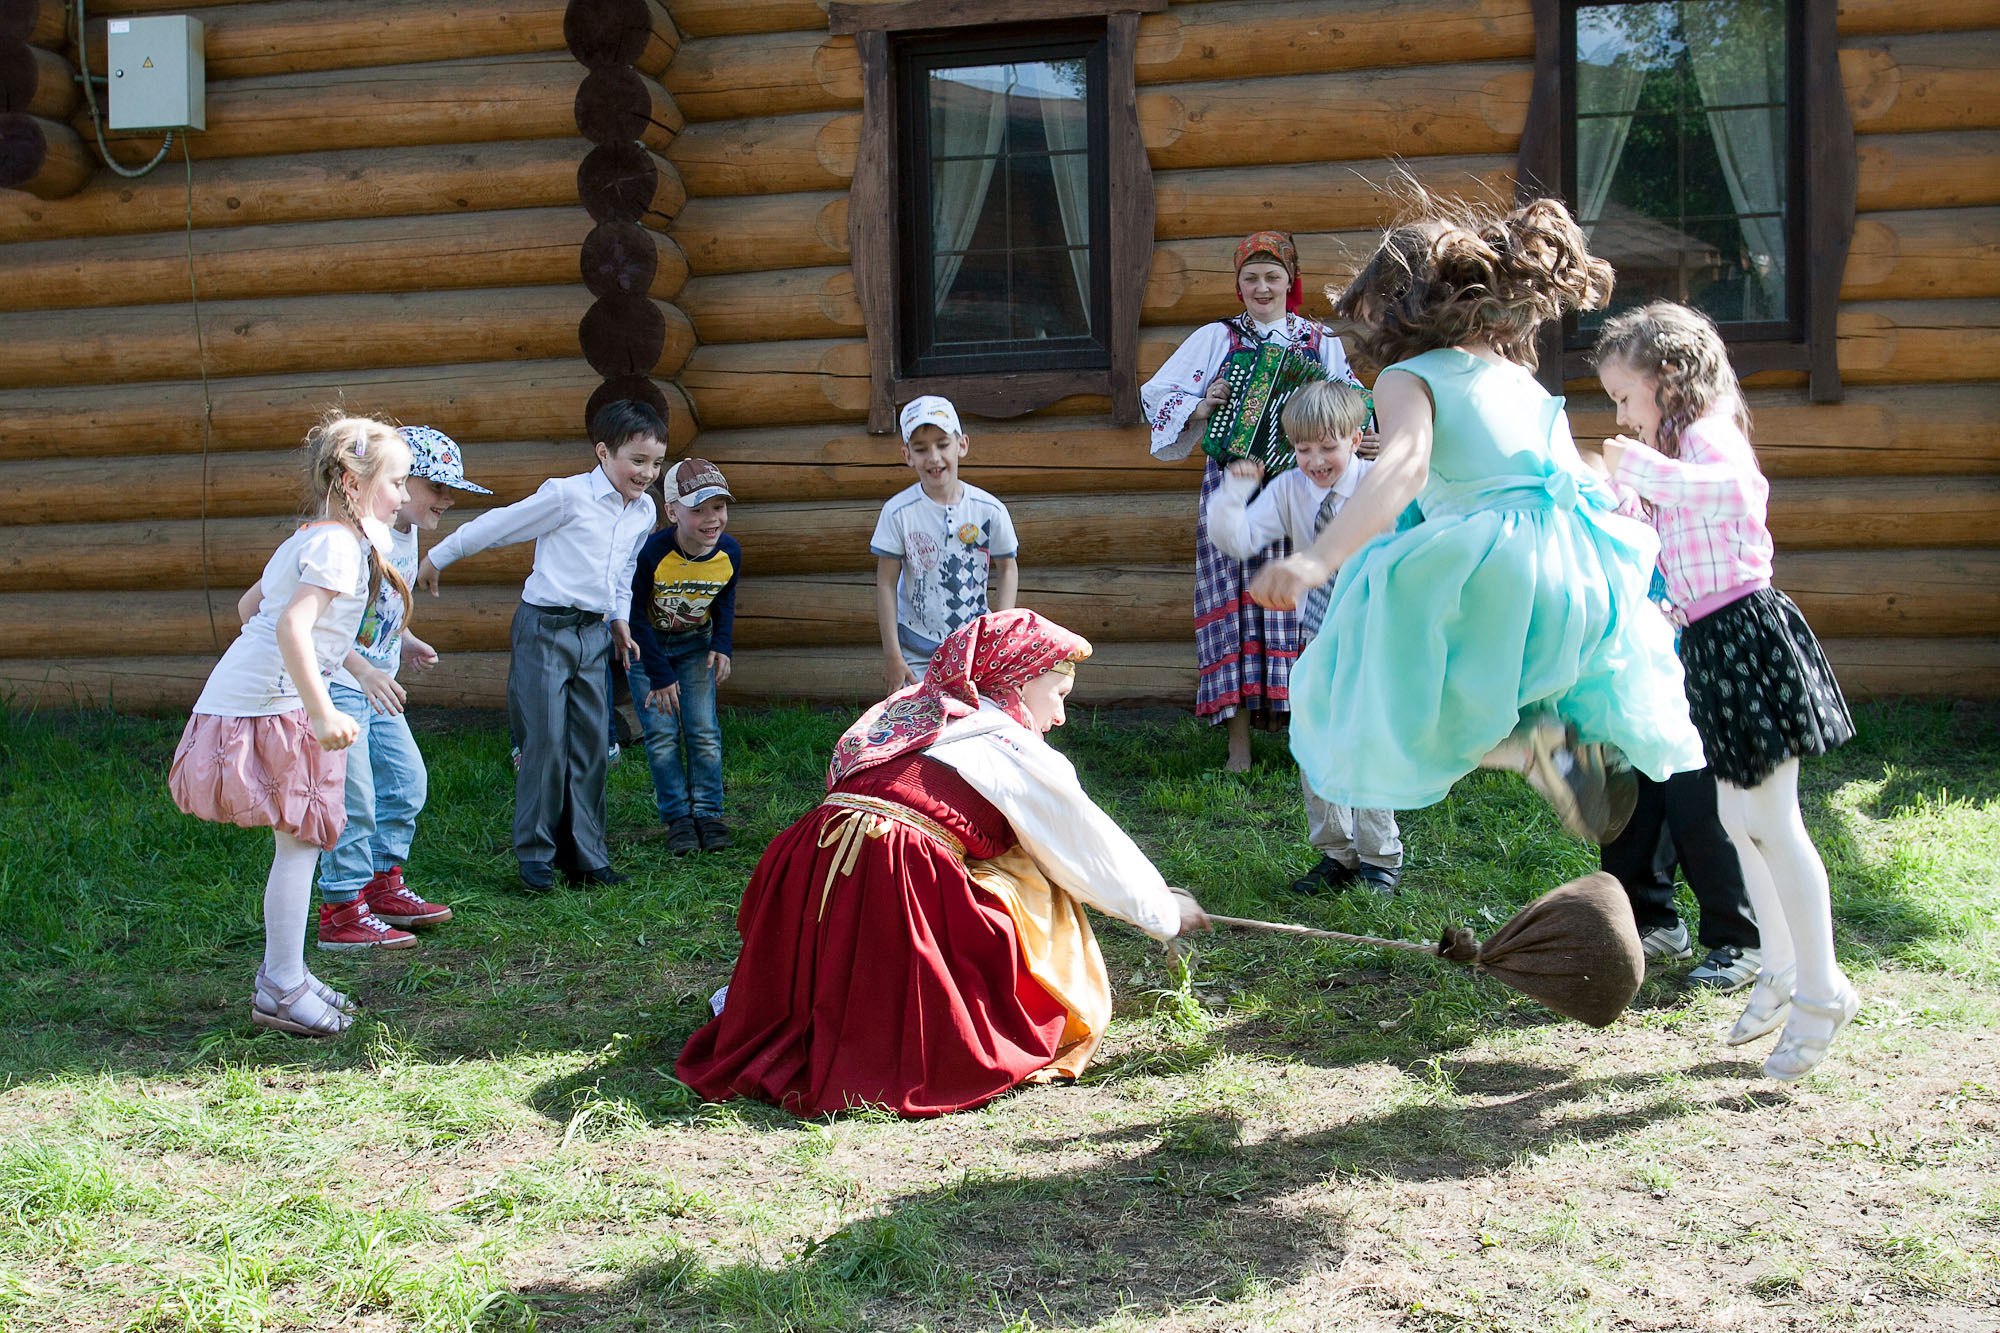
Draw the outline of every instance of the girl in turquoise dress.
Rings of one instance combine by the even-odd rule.
[[[1290,607],[1338,571],[1322,629],[1298,661],[1292,683],[1292,748],[1311,787],[1330,803],[1401,810],[1434,804],[1474,767],[1520,770],[1579,837],[1609,842],[1631,813],[1632,765],[1659,781],[1705,762],[1688,710],[1670,626],[1645,597],[1659,544],[1646,525],[1616,513],[1616,496],[1580,459],[1562,405],[1533,378],[1535,330],[1569,310],[1600,307],[1611,292],[1612,269],[1589,254],[1581,231],[1560,203],[1542,199],[1510,212],[1452,213],[1394,227],[1335,304],[1336,316],[1351,322],[1362,358],[1384,367],[1374,390],[1382,453],[1368,477],[1308,551],[1266,566],[1251,591],[1260,605]],[[1388,532],[1413,500],[1423,521]]]

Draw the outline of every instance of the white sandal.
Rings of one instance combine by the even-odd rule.
[[[1784,1082],[1796,1081],[1823,1061],[1834,1038],[1853,1018],[1861,1006],[1861,996],[1850,986],[1846,986],[1843,993],[1830,1002],[1822,1004],[1794,997],[1792,1004],[1794,1022],[1800,1014],[1831,1021],[1832,1026],[1824,1036],[1805,1037],[1791,1035],[1792,1023],[1788,1021],[1786,1031],[1765,1061],[1763,1068],[1765,1076]]]
[[[312,990],[311,979],[302,981],[294,988],[282,992],[260,971],[253,993],[251,1019],[254,1025],[304,1036],[338,1036],[348,1028],[352,1020],[344,1013],[324,1001]],[[293,1007],[310,994],[320,1007],[317,1017],[309,1021],[294,1016]]]
[[[329,1007],[345,1015],[356,1015],[360,1009],[359,1004],[346,993],[336,990],[308,970],[306,974],[307,983],[313,994]],[[266,985],[266,971],[260,963],[255,985]]]
[[[1786,968],[1783,972],[1772,974],[1759,972],[1751,988],[1745,1008],[1725,1040],[1725,1044],[1732,1047],[1744,1045],[1777,1030],[1786,1020],[1791,1009],[1794,980],[1794,968]]]

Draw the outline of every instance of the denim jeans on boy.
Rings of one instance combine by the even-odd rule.
[[[627,679],[634,707],[644,729],[647,752],[661,820],[669,821],[688,816],[721,817],[723,800],[722,757],[714,678],[707,662],[711,639],[706,629],[658,636],[659,645],[679,677],[678,713],[672,717],[648,707],[649,684],[642,663],[631,668]]]
[[[332,903],[352,901],[375,872],[405,863],[413,838],[416,819],[427,798],[427,771],[404,714],[380,716],[361,692],[331,680],[328,684],[334,706],[358,723],[358,737],[348,749],[345,794],[347,821],[336,847],[319,858],[321,900]]]

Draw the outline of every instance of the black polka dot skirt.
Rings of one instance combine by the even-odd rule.
[[[1856,731],[1841,691],[1819,644],[1796,605],[1782,592],[1767,587],[1687,626],[1679,643],[1692,720],[1703,742],[1709,764],[1717,777],[1743,788],[1758,785],[1785,759],[1822,754],[1848,741]]]

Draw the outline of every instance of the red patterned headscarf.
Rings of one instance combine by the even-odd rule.
[[[983,699],[990,700],[1026,727],[1034,724],[1021,699],[1021,687],[1063,664],[1087,658],[1093,649],[1087,640],[1027,609],[986,613],[948,636],[935,652],[922,682],[904,688],[863,714],[836,743],[828,769],[828,789],[855,772],[932,743],[950,721],[975,713]]]
[[[1234,257],[1234,269],[1238,274],[1245,265],[1256,260],[1278,263],[1286,269],[1290,280],[1286,301],[1287,312],[1297,313],[1301,308],[1303,292],[1295,244],[1289,234],[1273,230],[1251,233],[1237,246]]]

